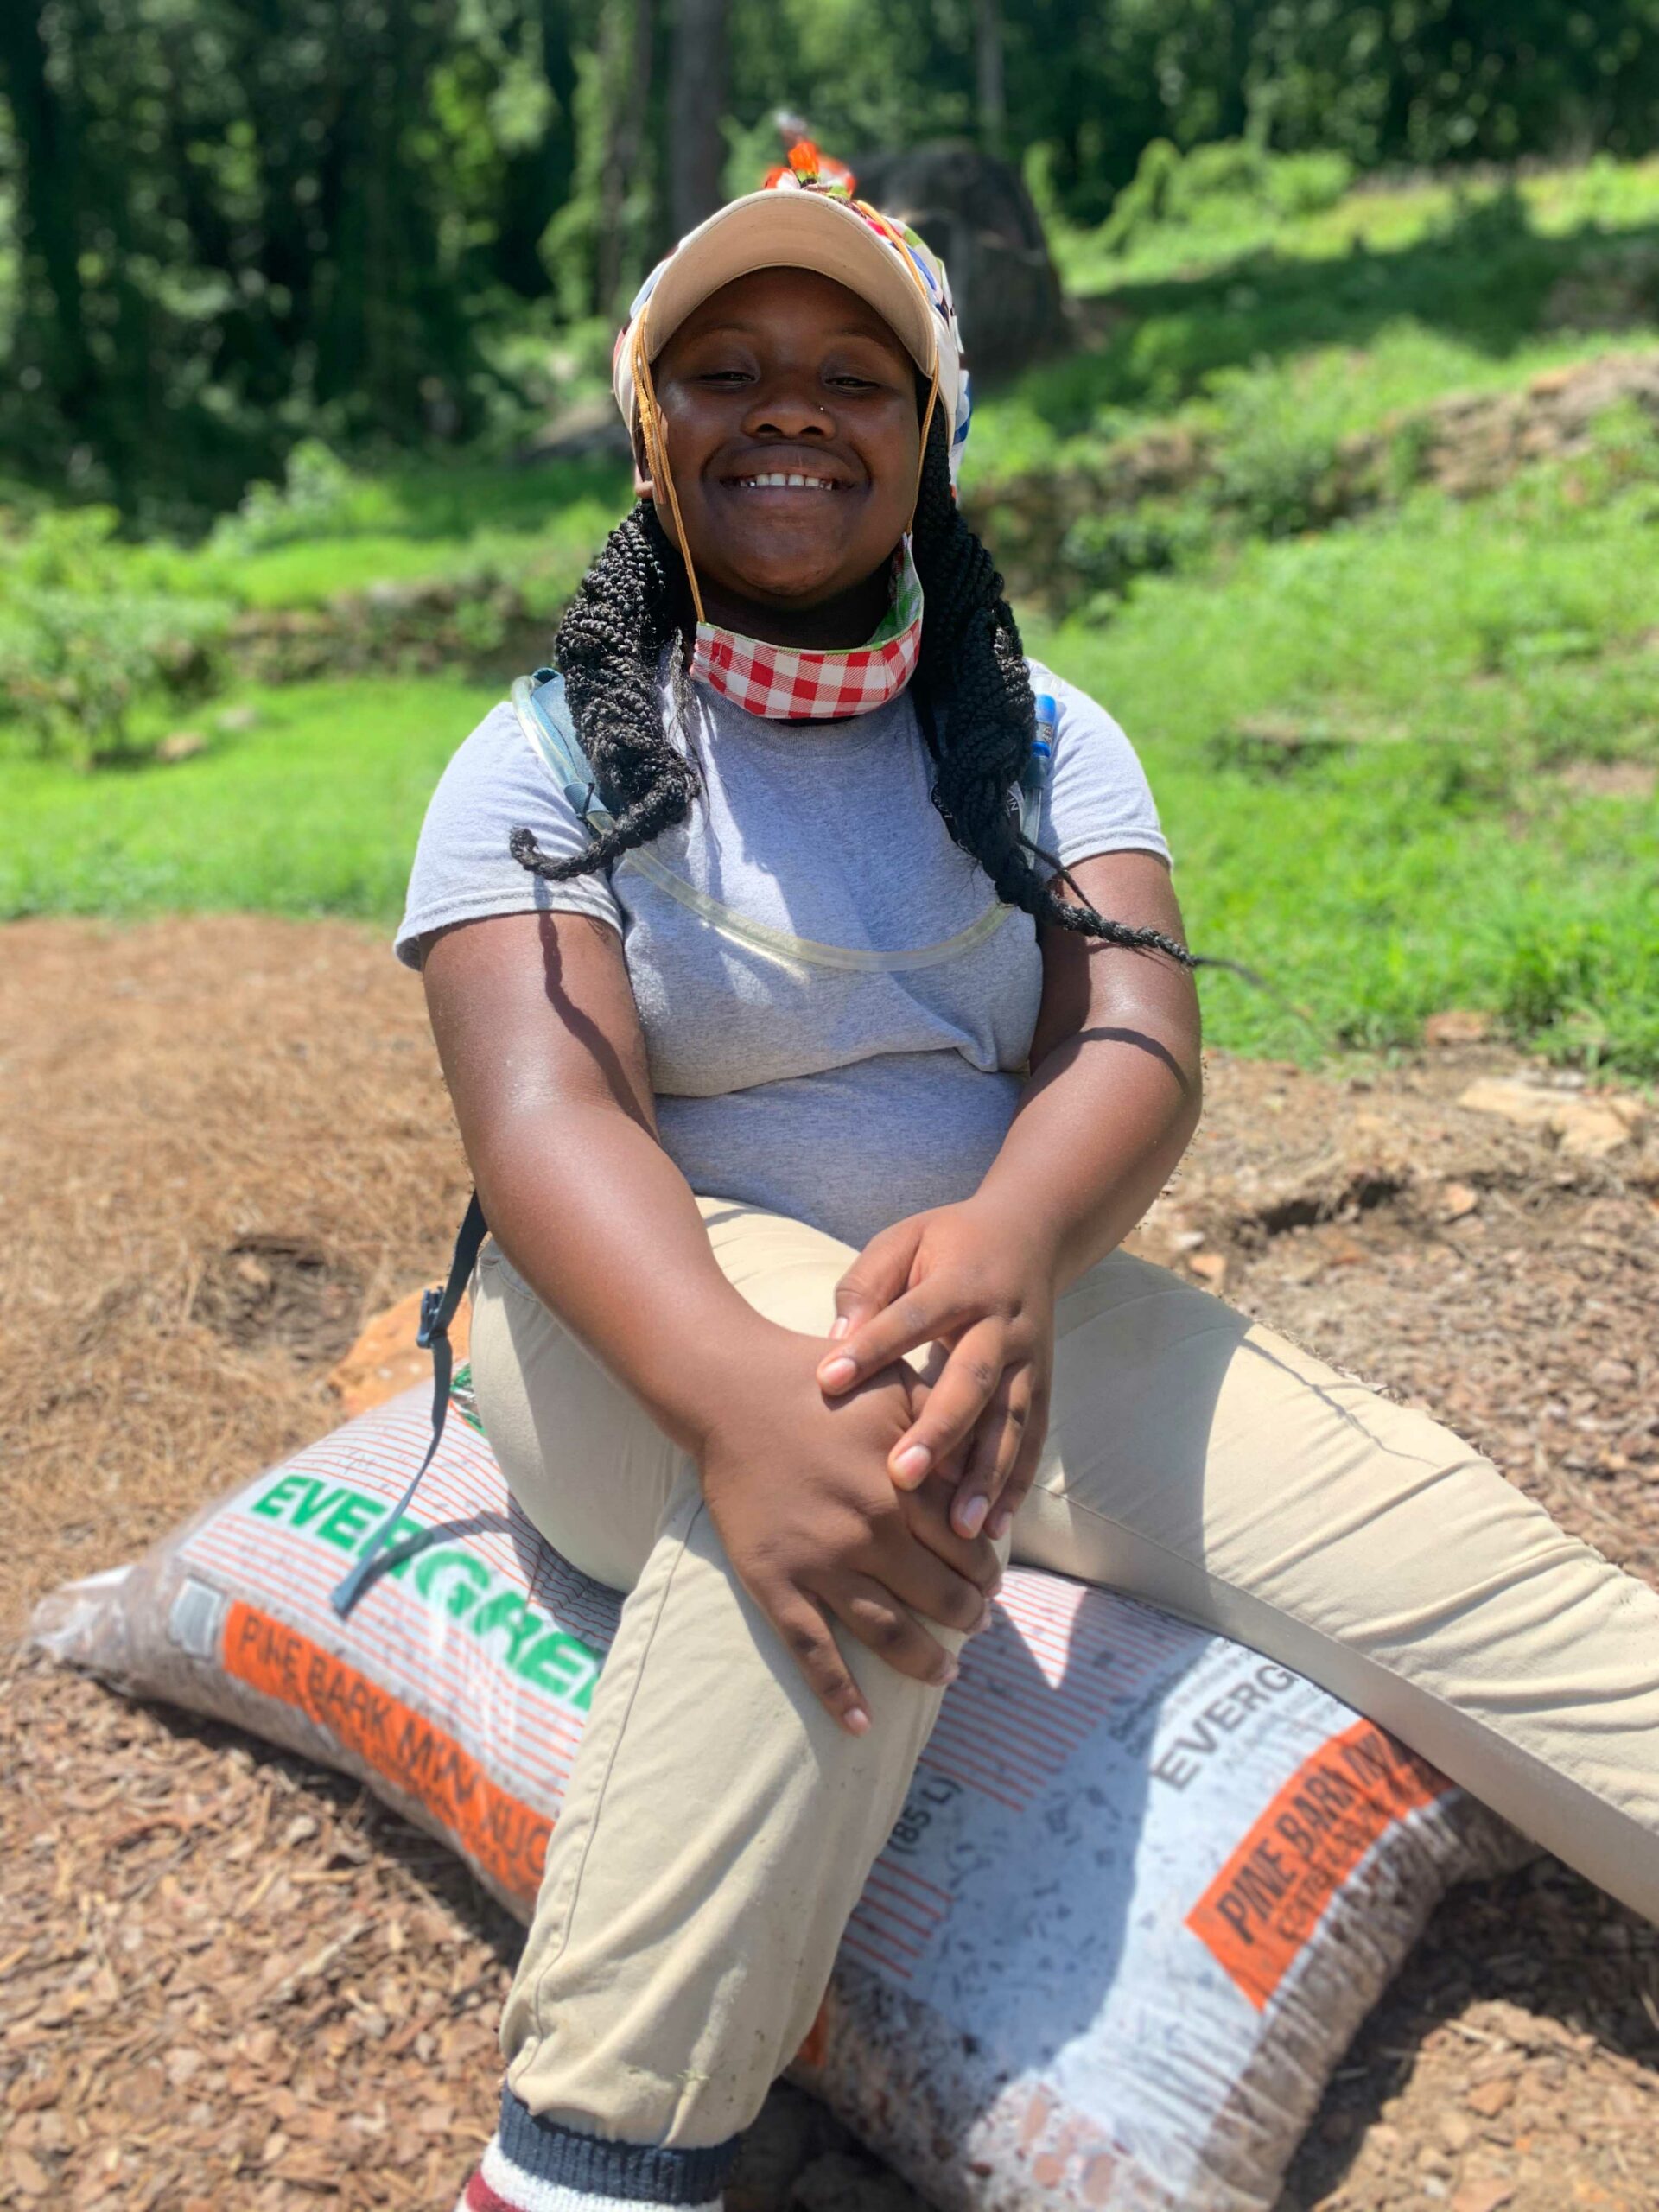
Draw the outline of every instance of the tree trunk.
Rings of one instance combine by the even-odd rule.
[[[626,203],[637,171],[650,99],[653,44],[652,0],[632,0],[632,5],[612,4],[602,16],[601,64],[605,89],[608,142],[600,182],[600,205],[595,271],[595,308],[607,317],[619,312],[624,248],[623,234]]]
[[[976,0],[976,98],[979,137],[982,149],[998,155],[1003,150],[1007,123],[1003,29],[1000,0]]]
[[[0,6],[0,85],[6,88],[22,158],[17,219],[25,311],[37,284],[44,284],[43,335],[49,357],[42,365],[57,404],[70,421],[89,395],[94,372],[87,345],[79,266],[79,162],[73,125],[49,77],[41,8],[17,0],[10,7]]]
[[[726,97],[726,0],[678,0],[671,54],[669,111],[669,175],[671,213],[676,236],[682,236],[721,205],[725,142],[720,127]]]

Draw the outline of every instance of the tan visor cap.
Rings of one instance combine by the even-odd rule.
[[[868,302],[890,325],[924,375],[932,376],[937,362],[937,321],[932,306],[899,247],[886,241],[850,207],[818,192],[769,188],[730,202],[684,237],[667,262],[639,316],[645,333],[647,359],[654,360],[679,326],[708,297],[728,283],[769,266],[810,269],[842,284]]]

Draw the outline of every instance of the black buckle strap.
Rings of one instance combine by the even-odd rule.
[[[423,1295],[417,1344],[433,1352],[434,1390],[431,1434],[423,1462],[402,1497],[374,1531],[350,1573],[331,1594],[331,1603],[338,1617],[346,1618],[360,1595],[390,1536],[406,1512],[442,1442],[448,1414],[454,1362],[448,1332],[477,1261],[488,1227],[480,1199],[474,1191],[457,1236],[448,1275],[442,1290],[429,1288]]]

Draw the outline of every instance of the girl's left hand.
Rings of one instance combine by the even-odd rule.
[[[899,1488],[913,1489],[962,1446],[967,1448],[950,1511],[950,1524],[963,1536],[1002,1535],[1032,1484],[1046,1429],[1053,1355],[1055,1284],[1052,1255],[1009,1212],[981,1196],[906,1217],[874,1236],[836,1287],[836,1342],[817,1367],[818,1382],[828,1395],[837,1395],[906,1352],[937,1341],[949,1351],[921,1412],[889,1452],[888,1472]]]

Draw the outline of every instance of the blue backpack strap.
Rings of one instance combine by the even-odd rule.
[[[543,667],[531,676],[517,677],[512,687],[512,702],[525,735],[577,817],[594,835],[610,826],[613,820],[597,798],[595,779],[565,701],[563,679],[556,671]]]
[[[1027,842],[1035,843],[1040,823],[1042,800],[1052,766],[1053,743],[1058,724],[1058,704],[1052,695],[1039,693],[1035,696],[1035,728],[1033,743],[1016,788],[1020,831]],[[940,742],[933,713],[925,698],[918,694],[915,702],[918,721],[928,753],[936,766],[940,759]]]
[[[1037,842],[1044,791],[1052,771],[1053,743],[1058,726],[1058,703],[1052,695],[1039,692],[1035,696],[1036,726],[1032,748],[1020,785],[1020,829],[1025,837],[1033,843]]]

